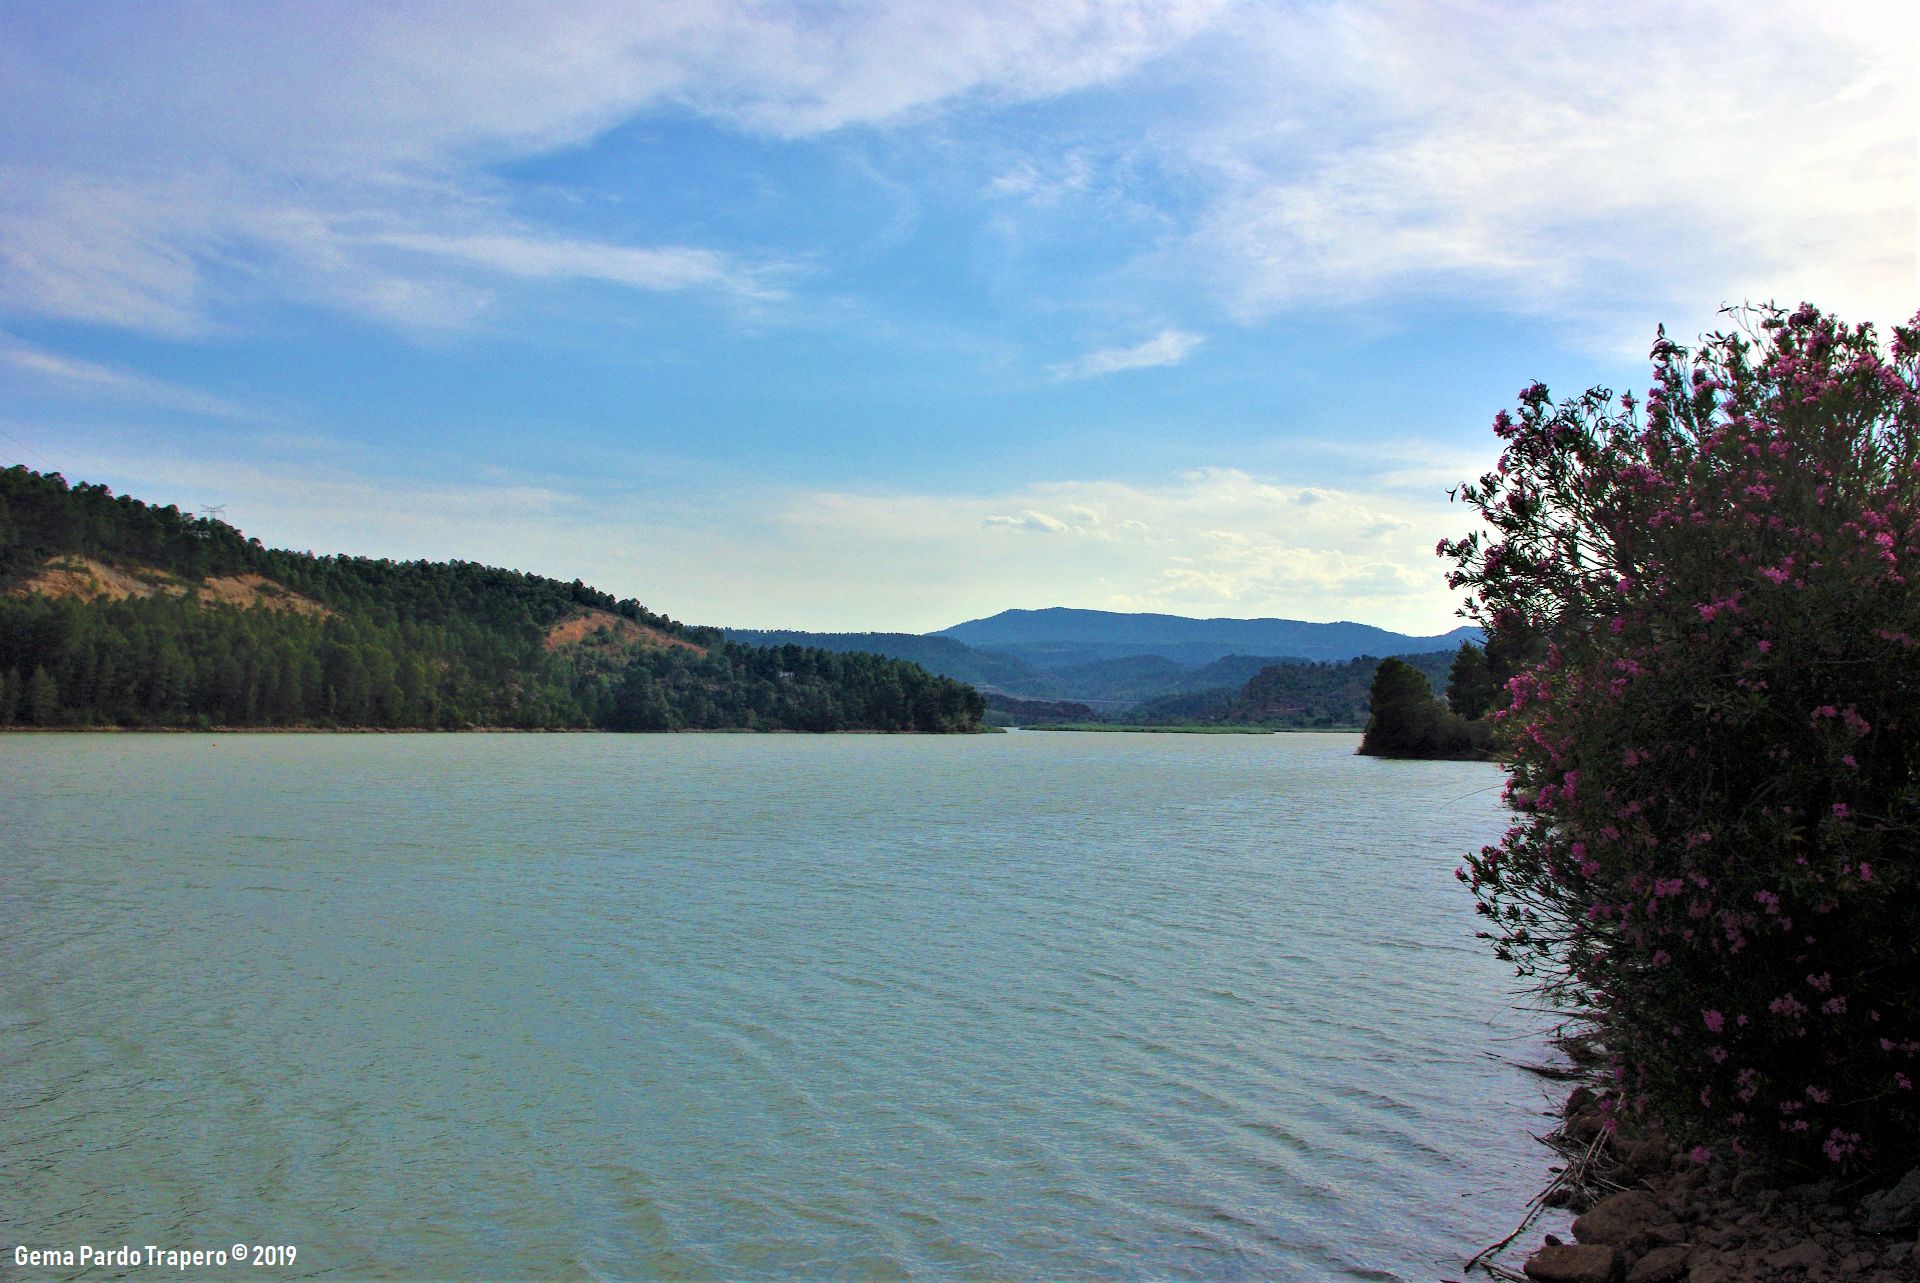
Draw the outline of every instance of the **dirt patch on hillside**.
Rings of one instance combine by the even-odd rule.
[[[333,613],[326,607],[258,574],[208,578],[200,585],[196,594],[200,600],[244,607],[286,611],[313,617],[324,617]]]
[[[169,583],[173,578],[158,571],[133,572],[83,558],[56,558],[50,560],[42,571],[9,591],[8,595],[18,597],[35,596],[112,601],[151,597],[162,591],[170,591],[177,595],[184,592],[184,587]]]
[[[544,646],[549,652],[569,646],[583,646],[603,650],[622,650],[638,645],[687,649],[705,656],[707,649],[688,640],[603,610],[591,610],[553,624],[546,633]]]
[[[7,592],[13,597],[42,596],[59,599],[118,601],[159,596],[193,597],[205,603],[286,611],[319,618],[332,614],[326,607],[257,574],[215,577],[196,583],[156,568],[114,566],[85,557],[57,557],[49,560],[40,572]]]

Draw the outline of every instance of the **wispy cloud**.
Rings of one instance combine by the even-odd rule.
[[[264,449],[238,441],[218,466],[95,434],[63,452],[69,475],[112,484],[147,499],[226,506],[227,519],[274,545],[381,556],[473,559],[588,582],[685,619],[738,626],[924,631],[1014,606],[1062,605],[1217,616],[1353,619],[1423,634],[1452,628],[1456,596],[1446,586],[1433,543],[1464,530],[1465,514],[1437,497],[1411,497],[1358,478],[1345,488],[1309,487],[1228,468],[1199,469],[1148,482],[1072,479],[975,494],[896,490],[865,492],[751,485],[742,494],[737,477],[691,474],[652,483],[496,475],[452,461],[357,460],[331,449]]]
[[[1069,286],[1112,304],[1114,289],[1192,299],[1246,323],[1304,306],[1375,305],[1432,294],[1510,310],[1630,318],[1638,342],[1647,317],[1752,297],[1812,297],[1849,315],[1904,315],[1914,297],[1915,22],[1910,6],[1875,0],[1810,7],[1793,0],[1709,0],[1681,11],[1645,0],[1584,9],[1488,0],[1448,7],[1354,0],[1305,7],[1151,0],[923,0],[830,9],[717,0],[668,8],[592,0],[562,9],[482,3],[408,10],[352,2],[310,10],[224,5],[103,11],[62,7],[20,17],[0,33],[0,303],[13,310],[178,336],[217,330],[244,302],[293,297],[412,328],[462,326],[534,283],[575,280],[756,299],[778,294],[780,253],[719,237],[593,235],[515,207],[512,164],[586,144],[648,113],[676,112],[763,137],[800,141],[851,129],[924,130],[945,162],[977,166],[983,220],[1008,227],[1024,215],[1072,227],[1075,201],[1144,217],[1122,263],[1089,264]],[[968,128],[998,107],[1100,92],[1128,141],[1117,145],[1078,125],[1031,131],[1025,155]],[[1149,345],[1094,354],[1060,368],[1068,379],[1163,362],[1184,350]]]
[[[291,297],[414,328],[468,325],[514,281],[598,280],[649,290],[709,290],[762,300],[778,294],[768,272],[733,245],[652,244],[641,234],[614,243],[508,217],[502,165],[586,142],[645,111],[672,109],[784,139],[902,121],[946,103],[1039,99],[1119,78],[1186,39],[1226,7],[1225,0],[1078,0],[1037,7],[1006,0],[909,0],[872,9],[820,10],[723,0],[667,8],[590,0],[561,9],[477,3],[420,10],[351,3],[310,10],[211,5],[181,11],[55,12],[10,23],[0,35],[0,111],[10,123],[0,143],[0,303],[13,310],[181,337],[215,329],[238,303]],[[391,261],[396,247],[414,252],[410,265]]]
[[[212,230],[196,206],[213,203],[211,197],[182,200],[165,182],[81,172],[54,164],[0,162],[0,301],[7,310],[108,325],[171,337],[194,335],[212,328],[203,310],[201,269],[195,254]]]
[[[996,514],[983,518],[981,524],[983,528],[1007,528],[1036,531],[1044,533],[1069,533],[1073,528],[1070,524],[1050,514],[1030,510],[1016,515]]]
[[[1250,95],[1209,116],[1180,147],[1210,191],[1190,238],[1167,253],[1206,275],[1242,319],[1266,318],[1285,308],[1431,294],[1582,319],[1631,314],[1634,341],[1643,346],[1649,313],[1690,327],[1742,298],[1814,299],[1856,317],[1909,314],[1915,303],[1916,15],[1910,6],[1872,2],[1813,8],[1781,0],[1720,0],[1679,10],[1641,0],[1598,8],[1519,5],[1418,6],[1359,0],[1324,9],[1260,11],[1230,48],[1212,48],[1234,68],[1229,79],[1286,85],[1273,99]]]
[[[1073,380],[1099,377],[1118,372],[1181,364],[1205,341],[1202,335],[1169,328],[1151,339],[1129,347],[1112,347],[1095,350],[1073,361],[1050,367],[1050,372],[1059,380]]]
[[[707,288],[759,299],[777,298],[781,291],[769,283],[771,269],[746,265],[729,255],[705,249],[681,247],[642,249],[611,244],[507,234],[453,236],[413,232],[380,234],[369,238],[372,243],[439,256],[524,278],[597,280],[645,290],[666,291]]]
[[[908,621],[861,626],[926,627],[1012,606],[1068,605],[1195,614],[1361,620],[1434,633],[1451,627],[1455,600],[1432,549],[1439,536],[1461,533],[1466,517],[1439,497],[1411,498],[1364,481],[1342,490],[1305,487],[1221,467],[1191,471],[1154,485],[1090,480],[1046,483],[988,496],[809,492],[791,497],[776,526],[794,572],[840,607],[874,618],[858,605],[873,582],[872,572],[854,572],[862,556],[887,568],[888,594]]]
[[[0,363],[38,381],[87,396],[106,397],[142,405],[220,418],[261,420],[266,417],[262,411],[222,397],[122,369],[53,352],[0,333]]]

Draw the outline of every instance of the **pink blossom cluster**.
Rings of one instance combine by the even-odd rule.
[[[1920,316],[1883,348],[1871,326],[1851,328],[1806,305],[1790,313],[1765,308],[1691,350],[1659,336],[1652,386],[1640,401],[1599,388],[1562,402],[1534,383],[1494,423],[1504,451],[1497,469],[1459,491],[1487,529],[1440,545],[1475,619],[1496,638],[1539,638],[1538,659],[1513,676],[1498,716],[1516,823],[1462,867],[1497,952],[1555,996],[1598,1013],[1628,1107],[1658,1111],[1699,1149],[1846,1167],[1920,1155],[1920,831],[1920,409]]]

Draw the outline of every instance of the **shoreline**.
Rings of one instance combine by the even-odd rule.
[[[1202,723],[1161,725],[1113,723],[1042,723],[1016,727],[1026,731],[1055,732],[1168,734],[1236,734],[1259,735],[1290,734],[1361,734],[1363,727],[1283,727]]]
[[[986,726],[970,731],[894,731],[871,729],[850,729],[831,731],[805,731],[788,729],[720,728],[687,728],[665,731],[625,731],[596,727],[516,727],[494,726],[455,727],[299,726],[130,726],[98,725],[57,727],[19,726],[0,727],[0,735],[95,734],[130,734],[307,735],[330,734],[353,735],[477,734],[578,735],[771,735],[830,736],[854,735],[952,737],[1000,733],[1004,728]]]
[[[1469,1262],[1497,1278],[1535,1283],[1761,1283],[1805,1280],[1809,1283],[1907,1283],[1920,1277],[1920,1167],[1907,1174],[1896,1188],[1887,1174],[1842,1186],[1831,1178],[1794,1183],[1787,1177],[1719,1162],[1699,1164],[1655,1126],[1624,1120],[1611,1132],[1604,1097],[1584,1082],[1568,1092],[1557,1127],[1542,1139],[1560,1159],[1552,1182],[1535,1201],[1512,1236]],[[1549,1207],[1575,1213],[1570,1243],[1549,1232],[1529,1249],[1521,1245],[1536,1217]],[[1569,1078],[1590,1078],[1596,1063],[1568,1045],[1576,1065]],[[1525,1250],[1522,1270],[1516,1271],[1499,1258]]]
[[[817,736],[852,735],[964,736],[1002,734],[1008,732],[1235,735],[1358,735],[1361,727],[1265,727],[1261,726],[1052,724],[1002,726],[985,723],[977,729],[961,731],[896,731],[854,728],[831,731],[744,728],[685,728],[667,731],[624,731],[598,727],[523,727],[501,726],[436,727],[328,726],[176,726],[170,725],[0,726],[0,735],[89,734],[356,734],[379,735],[431,734],[542,734],[629,735],[659,734],[794,735]],[[1449,758],[1444,760],[1492,760],[1484,758]]]

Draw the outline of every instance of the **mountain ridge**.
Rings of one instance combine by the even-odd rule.
[[[868,651],[915,662],[940,675],[969,683],[986,695],[1022,701],[1076,701],[1108,714],[1206,692],[1224,704],[1261,669],[1339,664],[1391,655],[1443,665],[1463,641],[1479,642],[1480,630],[1463,627],[1435,637],[1421,637],[1358,624],[1327,625],[1285,620],[1203,620],[1171,615],[1130,615],[1062,608],[1039,611],[1011,611],[935,633],[814,633],[790,630],[724,629],[728,639],[759,644],[803,644],[836,651]],[[956,629],[1001,619],[1042,614],[1091,616],[1097,622],[1121,619],[1136,629],[1134,641],[1062,641],[998,646],[963,641],[950,634]],[[1293,649],[1259,651],[1241,648],[1247,629],[1228,628],[1225,641],[1138,641],[1141,623],[1177,637],[1191,625],[1280,625],[1265,632],[1269,641],[1293,639]],[[1198,706],[1187,698],[1168,707]]]
[[[983,650],[1019,656],[1042,666],[1154,653],[1194,667],[1236,654],[1316,660],[1348,660],[1366,655],[1423,653],[1456,649],[1462,641],[1481,642],[1481,630],[1465,625],[1435,636],[1407,634],[1353,621],[1318,622],[1270,617],[1247,618],[1215,617],[1206,619],[1149,612],[1131,613],[1064,607],[1011,609],[937,630],[930,635],[948,637]]]

